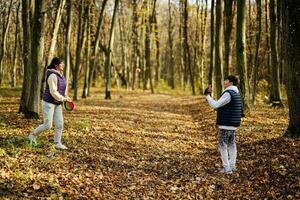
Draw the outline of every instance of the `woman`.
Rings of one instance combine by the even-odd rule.
[[[63,75],[64,63],[60,58],[56,57],[52,59],[51,64],[47,67],[46,84],[46,88],[42,100],[42,106],[44,123],[38,127],[31,133],[29,135],[30,145],[37,145],[36,138],[41,132],[48,130],[52,127],[53,120],[55,124],[55,132],[54,141],[56,149],[67,149],[67,147],[61,143],[62,132],[63,128],[63,117],[62,108],[61,104],[65,101],[72,101],[69,97],[65,96],[66,84],[65,79]]]

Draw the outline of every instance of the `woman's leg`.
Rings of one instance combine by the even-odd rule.
[[[61,144],[61,140],[63,127],[63,118],[62,107],[60,104],[59,106],[55,106],[54,117],[55,128],[54,143],[57,144]]]
[[[55,106],[54,104],[48,103],[44,101],[42,101],[43,120],[43,121],[45,121],[32,132],[32,135],[37,136],[42,132],[51,128],[52,127],[53,117]]]

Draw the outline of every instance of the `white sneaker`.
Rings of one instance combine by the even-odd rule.
[[[232,174],[232,170],[230,169],[222,168],[220,171],[220,173],[227,174]]]
[[[58,149],[64,150],[68,149],[66,146],[61,143],[57,143],[56,145],[55,143],[55,148]]]
[[[31,147],[32,146],[36,146],[37,144],[36,137],[38,137],[32,134],[34,133],[30,133],[28,137],[30,142]]]
[[[236,172],[237,170],[238,169],[234,166],[231,166],[231,170],[232,172]]]

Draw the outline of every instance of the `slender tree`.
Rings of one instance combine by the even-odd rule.
[[[214,23],[215,19],[214,11],[215,7],[215,0],[211,0],[211,15],[210,24],[211,28],[210,33],[210,66],[208,74],[208,81],[209,85],[212,85],[213,79],[212,80],[213,75],[214,63],[214,49],[215,45],[214,40],[215,27]]]
[[[191,59],[189,43],[188,32],[188,0],[184,0],[183,4],[184,8],[183,7],[183,12],[184,18],[183,16],[184,21],[183,34],[183,41],[184,49],[183,47],[184,52],[185,68],[185,70],[186,74],[188,69],[190,80],[190,82],[192,90],[192,94],[195,95],[194,77],[193,69],[192,68],[191,63]]]
[[[168,64],[168,85],[173,89],[175,88],[174,73],[174,62],[173,45],[173,26],[174,28],[172,21],[172,11],[171,0],[168,0],[168,19],[169,19],[168,22],[168,56],[169,61]]]
[[[10,26],[12,11],[11,12],[12,8],[13,0],[11,0],[9,6],[8,13],[7,11],[7,16],[5,20],[5,25],[4,25],[1,39],[0,54],[0,88],[2,83],[3,77],[3,62],[4,56],[6,52],[6,48],[7,40],[8,30]]]
[[[270,102],[271,100],[273,106],[283,106],[281,99],[280,87],[279,70],[278,64],[277,45],[277,30],[276,9],[276,4],[275,0],[270,0],[269,4],[269,8],[270,12],[269,11],[270,19],[270,34],[271,54],[271,76],[272,74],[271,83],[272,85],[271,89]]]
[[[216,0],[216,22],[215,27],[217,31],[215,33],[215,62],[214,60],[215,65],[214,70],[214,74],[216,89],[216,93],[217,97],[220,97],[222,93],[223,87],[223,73],[221,60],[221,50],[222,48],[220,36],[221,34],[222,26],[221,21],[222,23],[222,9],[221,0]]]
[[[72,0],[67,0],[67,28],[66,32],[65,49],[65,71],[66,85],[67,83],[66,90],[66,95],[68,95],[69,82],[70,70],[71,66],[70,65],[70,52],[71,40],[72,22],[73,13],[72,10]]]
[[[19,34],[20,28],[19,30],[20,25],[19,21],[20,16],[19,15],[20,12],[19,11],[21,7],[20,5],[21,5],[19,1],[17,4],[16,15],[15,22],[16,20],[15,29],[14,45],[13,58],[13,64],[11,70],[11,87],[15,87],[17,83],[17,66],[18,54],[18,50],[19,44],[18,46],[19,36],[20,38]]]
[[[261,0],[256,0],[257,6],[257,14],[256,18],[257,24],[258,29],[256,33],[256,42],[255,53],[255,57],[254,62],[255,60],[254,67],[252,75],[253,84],[252,99],[252,104],[255,104],[256,100],[257,81],[258,72],[259,60],[259,52],[261,37],[261,28],[262,30],[261,21],[261,17],[262,13],[261,6]]]
[[[111,67],[112,53],[112,49],[114,41],[114,33],[115,25],[117,17],[119,0],[115,0],[114,10],[113,13],[111,25],[110,32],[108,47],[108,51],[106,57],[106,78],[106,86],[105,99],[111,99]]]

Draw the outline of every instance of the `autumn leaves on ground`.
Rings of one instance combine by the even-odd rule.
[[[215,112],[209,108],[203,97],[199,96],[160,94],[152,95],[146,92],[113,91],[113,100],[103,100],[104,96],[95,91],[93,97],[75,102],[77,108],[71,112],[64,111],[65,125],[63,141],[70,149],[65,151],[56,150],[53,146],[53,130],[42,134],[38,139],[38,147],[29,147],[27,136],[33,128],[40,124],[41,120],[27,120],[17,113],[19,98],[15,95],[6,96],[12,92],[1,90],[0,107],[0,198],[23,199],[34,199],[47,197],[51,199],[265,199],[295,199],[300,198],[300,186],[299,140],[289,139],[282,137],[287,126],[288,120],[288,111],[284,109],[273,109],[265,105],[255,106],[247,117],[243,119],[242,126],[237,132],[238,148],[238,172],[230,175],[219,174],[220,165],[215,124]]]

